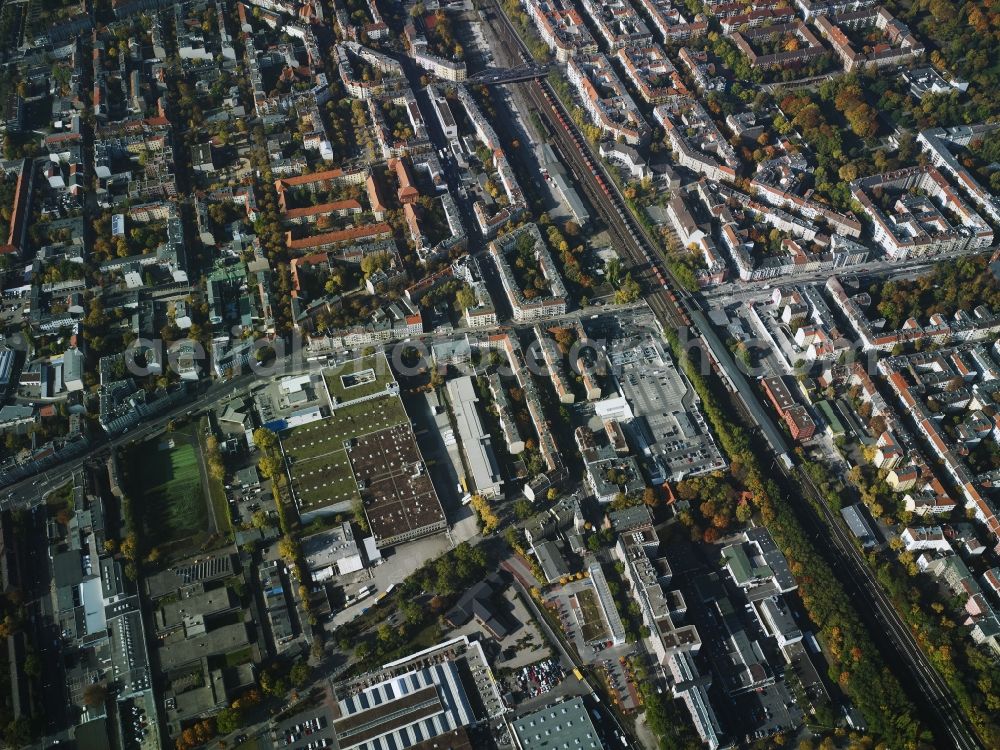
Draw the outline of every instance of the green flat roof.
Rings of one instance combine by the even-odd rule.
[[[334,411],[331,417],[290,428],[281,434],[282,448],[288,460],[293,484],[301,506],[305,510],[347,501],[354,502],[360,499],[344,443],[354,438],[389,428],[409,421],[400,398],[393,395],[374,401],[349,404]]]
[[[841,435],[846,432],[843,426],[829,402],[825,400],[821,400],[815,404],[829,425],[834,435]]]
[[[375,395],[386,390],[395,380],[383,351],[324,369],[323,374],[327,389],[334,403],[349,403],[355,400]]]
[[[722,552],[736,583],[740,585],[761,578],[768,577],[773,573],[767,563],[757,566],[748,556],[743,543],[726,546]]]

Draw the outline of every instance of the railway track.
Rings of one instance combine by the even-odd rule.
[[[609,229],[618,251],[623,254],[645,290],[645,300],[664,325],[679,329],[692,327],[689,313],[698,308],[693,296],[682,287],[667,269],[658,249],[632,215],[617,187],[591,151],[583,136],[546,80],[519,84],[543,122],[547,123],[549,134],[590,202]],[[816,518],[818,524],[832,527],[838,552],[850,563],[848,573],[857,590],[868,594],[869,604],[876,617],[884,626],[890,642],[924,695],[931,714],[958,750],[977,750],[982,746],[943,678],[932,666],[870,570],[864,563],[809,479],[799,466],[786,472],[798,479],[806,490],[816,494],[824,513]],[[494,28],[503,47],[525,64],[535,62],[506,15],[493,0]],[[755,422],[740,394],[730,388],[733,405],[745,423],[752,426]],[[710,364],[718,372],[719,364],[713,355]]]
[[[655,246],[632,215],[617,186],[591,151],[583,136],[549,84],[542,79],[518,84],[543,121],[549,123],[549,133],[559,151],[576,177],[579,185],[608,228],[615,246],[635,273],[636,281],[644,287],[646,301],[665,324],[675,328],[692,325],[687,312],[694,303],[689,294],[673,278]],[[494,2],[492,15],[497,21],[491,26],[498,31],[500,44],[523,64],[534,63],[533,59],[503,11]]]
[[[900,617],[894,605],[855,545],[854,541],[840,523],[807,473],[799,465],[794,472],[800,485],[813,495],[823,513],[817,519],[833,532],[833,545],[847,564],[845,570],[859,592],[867,592],[872,611],[904,662],[909,662],[911,673],[924,695],[939,726],[947,733],[955,747],[961,750],[979,750],[983,747],[948,685],[926,657],[908,626]]]

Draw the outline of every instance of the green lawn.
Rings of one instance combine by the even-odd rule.
[[[212,666],[222,668],[233,668],[243,664],[249,663],[253,657],[253,652],[252,647],[248,646],[242,649],[228,652],[211,658]]]
[[[210,531],[208,512],[204,496],[199,458],[189,433],[175,432],[142,444],[131,452],[130,468],[135,493],[133,500],[143,535],[149,546],[158,546],[178,542]]]
[[[233,533],[232,520],[223,481],[209,476],[207,478],[215,521],[218,533],[228,535]],[[206,437],[205,431],[209,426],[209,420],[207,416],[199,422],[198,432],[199,446],[202,454],[206,455],[205,441]]]

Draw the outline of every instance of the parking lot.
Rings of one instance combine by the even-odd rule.
[[[619,708],[627,713],[638,709],[639,703],[637,691],[628,669],[626,655],[621,655],[616,658],[607,658],[600,660],[598,666],[600,672],[603,676],[608,690],[616,701]]]
[[[226,485],[226,493],[234,527],[239,527],[252,522],[253,515],[258,512],[263,512],[273,521],[276,517],[276,510],[274,500],[268,483],[267,488],[260,484],[246,485],[246,486],[235,483]]]
[[[394,546],[391,550],[383,550],[383,562],[375,567],[335,579],[333,583],[343,587],[345,596],[354,596],[363,586],[372,585],[377,589],[370,597],[334,613],[333,619],[323,626],[332,633],[338,627],[352,620],[373,604],[377,596],[391,585],[400,583],[425,563],[441,556],[455,545],[449,533],[444,532],[406,543]]]
[[[506,680],[506,685],[518,703],[551,691],[566,678],[566,673],[556,658],[548,658],[530,665],[523,666]]]
[[[273,728],[272,737],[274,746],[291,750],[318,750],[329,747],[336,747],[330,712],[326,706],[321,706],[309,711],[304,711],[278,724]]]

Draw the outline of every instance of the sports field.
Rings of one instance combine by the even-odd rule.
[[[189,434],[178,432],[145,442],[131,452],[132,463],[130,475],[136,491],[133,501],[145,539],[150,546],[168,545],[210,531],[198,455]]]
[[[344,503],[352,504],[360,500],[345,446],[345,441],[407,422],[408,418],[397,395],[382,398],[338,408],[331,417],[289,429],[281,434],[282,447],[288,460],[294,490],[302,511]]]

